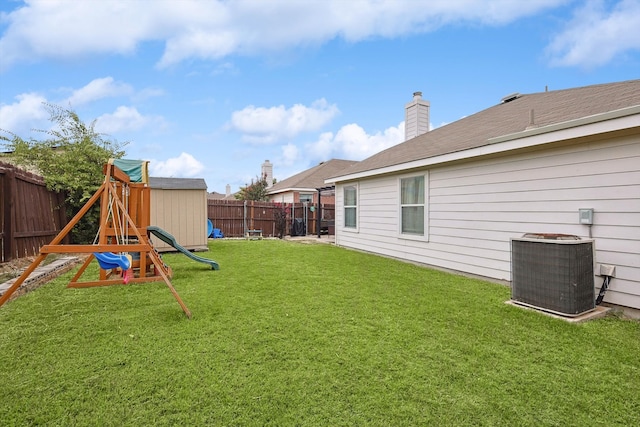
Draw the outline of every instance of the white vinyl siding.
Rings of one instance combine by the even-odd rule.
[[[565,233],[588,239],[590,231],[595,243],[597,273],[599,263],[616,265],[616,274],[605,297],[606,302],[640,309],[640,167],[640,140],[636,137],[619,137],[615,139],[568,144],[553,149],[543,148],[430,168],[427,182],[428,201],[426,211],[429,241],[404,239],[399,234],[399,203],[398,176],[386,176],[359,181],[359,234],[338,234],[336,241],[339,245],[444,268],[506,281],[511,280],[510,239],[528,233]],[[590,228],[579,223],[579,208],[594,208],[594,225]],[[596,289],[600,287],[603,277],[595,276]]]

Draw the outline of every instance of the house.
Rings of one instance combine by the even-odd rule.
[[[215,191],[207,194],[207,198],[210,200],[236,200],[235,197],[235,193],[231,193],[231,188],[229,184],[227,184],[225,194],[215,192]]]
[[[339,173],[343,170],[357,163],[356,161],[333,159],[325,162],[322,162],[316,166],[299,173],[275,184],[268,189],[267,193],[271,202],[290,203],[299,203],[303,202],[314,203],[318,203],[318,188],[327,187],[324,180]],[[322,204],[334,204],[335,200],[332,190],[327,190],[322,196]]]
[[[149,186],[151,190],[150,223],[163,229],[175,237],[176,241],[182,246],[190,250],[207,250],[208,235],[207,222],[207,184],[202,178],[169,178],[149,177]],[[174,250],[171,246],[157,238],[153,246],[160,252]]]
[[[507,282],[511,282],[510,240],[528,233],[560,233],[595,239],[595,283],[597,289],[603,281],[597,264],[616,265],[616,274],[606,294],[605,302],[623,307],[634,314],[640,311],[640,79],[613,83],[528,94],[511,94],[492,107],[442,127],[426,132],[368,158],[325,181],[336,186],[336,245],[357,249],[449,270]],[[581,224],[580,209],[593,209],[593,225]]]

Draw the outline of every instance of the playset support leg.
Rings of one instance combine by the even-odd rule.
[[[0,298],[0,306],[2,306],[10,297],[21,285],[46,257],[48,255],[40,253],[39,255],[23,273],[19,277],[12,285]]]

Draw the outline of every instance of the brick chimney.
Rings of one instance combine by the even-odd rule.
[[[261,177],[264,176],[266,180],[267,184],[267,188],[270,188],[273,184],[273,164],[268,160],[264,160],[266,161],[262,164]]]
[[[413,138],[429,131],[429,123],[430,119],[429,116],[430,106],[429,102],[422,99],[422,92],[413,92],[413,100],[405,105],[405,141]]]

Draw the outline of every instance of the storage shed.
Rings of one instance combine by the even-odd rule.
[[[163,229],[174,236],[179,244],[192,251],[202,251],[207,250],[207,185],[203,178],[171,178],[149,177],[149,183],[151,194],[150,223]],[[158,239],[154,239],[154,247],[161,252],[174,250],[171,246]]]

